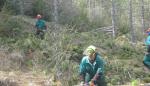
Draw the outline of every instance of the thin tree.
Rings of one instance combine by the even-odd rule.
[[[58,0],[54,0],[53,4],[54,6],[54,15],[53,13],[54,18],[54,22],[57,23],[58,23]]]
[[[19,0],[20,13],[22,15],[24,15],[24,0]]]
[[[0,12],[3,7],[6,1],[7,0],[0,0]]]
[[[103,2],[105,1],[101,0],[100,1],[101,6],[99,7],[100,17],[102,15],[104,6],[103,5],[104,3]]]
[[[115,24],[116,26],[115,21],[115,2],[116,1],[112,0],[112,9],[111,13],[112,17],[112,26],[113,28],[112,29],[113,37],[115,37],[115,28],[116,28]]]
[[[89,8],[88,12],[89,11],[88,15],[89,17],[90,22],[91,20],[91,0],[88,0],[88,10]]]
[[[144,14],[144,0],[141,0],[141,16],[142,24],[142,28],[141,29],[143,35],[144,33],[145,27]]]
[[[129,26],[131,35],[131,39],[132,43],[135,43],[135,35],[133,26],[133,22],[132,9],[132,0],[129,0]]]

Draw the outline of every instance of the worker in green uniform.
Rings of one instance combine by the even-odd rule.
[[[88,85],[92,86],[96,86],[94,85],[101,86],[106,86],[105,78],[104,73],[104,66],[105,62],[104,61],[98,52],[96,52],[97,48],[94,46],[93,45],[89,46],[86,50],[86,56],[83,57],[81,62],[80,65],[80,69],[79,73],[80,71],[80,76],[81,84],[83,84],[83,86],[87,86],[85,85],[90,86]]]

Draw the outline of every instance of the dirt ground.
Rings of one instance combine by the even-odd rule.
[[[47,76],[41,73],[42,74],[38,73],[34,74],[36,73],[27,72],[29,73],[17,72],[19,71],[8,72],[0,71],[0,86],[61,86],[61,83],[57,81],[55,82],[53,81],[52,76]]]

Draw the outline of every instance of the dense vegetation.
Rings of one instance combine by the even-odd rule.
[[[134,21],[132,22],[134,27],[135,35],[136,42],[133,43],[130,25],[128,16],[128,0],[114,0],[115,6],[116,16],[111,16],[111,1],[107,0],[97,0],[89,1],[91,5],[87,4],[86,0],[66,0],[60,1],[56,0],[31,0],[30,4],[26,6],[24,0],[0,0],[0,8],[2,8],[0,12],[0,54],[0,58],[2,63],[0,63],[0,70],[6,71],[17,70],[25,71],[25,70],[37,72],[43,72],[47,75],[54,75],[56,79],[62,82],[63,86],[71,86],[77,84],[79,81],[78,73],[79,63],[82,57],[82,54],[85,48],[91,44],[96,46],[100,49],[98,51],[102,56],[106,62],[106,79],[109,85],[117,85],[125,84],[134,80],[139,80],[143,83],[144,82],[150,82],[150,73],[143,71],[143,67],[142,60],[144,55],[145,49],[143,46],[143,39],[144,37],[141,31],[142,24],[140,22],[139,11],[135,11],[140,9],[137,5],[137,2],[140,6],[142,2],[137,1],[132,2],[133,8],[133,14],[136,18],[133,17]],[[34,24],[36,20],[32,18],[38,13],[42,14],[47,22],[48,27],[48,31],[46,33],[45,39],[43,40],[38,39],[35,35],[35,29]],[[146,12],[150,10],[145,6],[145,25],[144,29],[149,28],[148,19],[149,16]],[[115,37],[112,37],[112,33],[107,30],[112,30],[112,17],[115,17]],[[145,0],[143,5],[146,5],[149,2]],[[17,56],[12,56],[13,53]],[[24,5],[23,7],[20,5]],[[1,53],[5,53],[4,55]],[[2,57],[6,57],[5,59]]]

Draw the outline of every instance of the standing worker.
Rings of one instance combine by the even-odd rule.
[[[45,32],[47,29],[47,27],[44,20],[43,20],[41,15],[39,14],[36,16],[37,20],[35,25],[36,29],[36,34],[38,37],[39,35],[41,39],[44,39]]]

